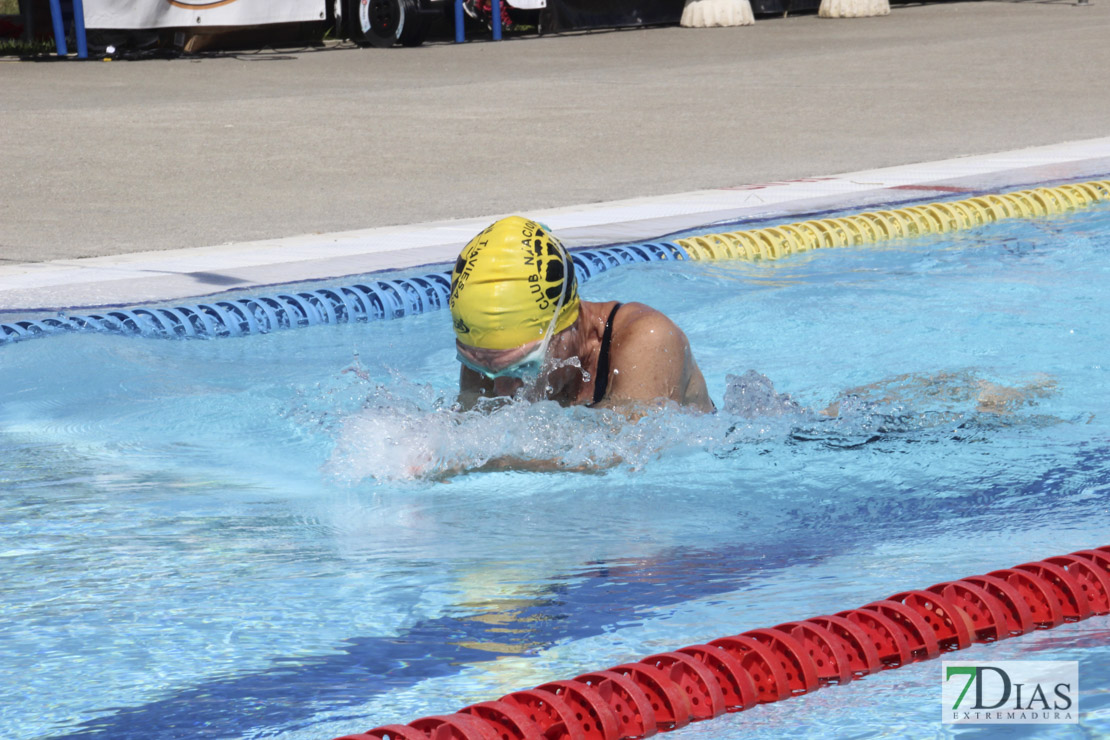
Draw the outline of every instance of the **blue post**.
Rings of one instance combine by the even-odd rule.
[[[72,4],[74,16],[74,24],[77,48],[77,55],[79,59],[88,59],[88,54],[85,23],[83,8],[83,0],[72,0]]]
[[[463,0],[455,0],[454,12],[455,24],[455,39],[456,43],[463,43],[465,39]]]
[[[493,41],[500,41],[502,38],[501,5],[501,0],[492,0],[491,14],[493,15],[492,23]]]
[[[61,57],[67,56],[68,52],[66,43],[63,17],[60,5],[60,0],[50,0],[50,5],[57,55]]]

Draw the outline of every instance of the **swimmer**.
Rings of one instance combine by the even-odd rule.
[[[554,400],[564,406],[580,405],[613,409],[635,420],[648,408],[670,403],[704,412],[715,410],[685,334],[664,314],[642,303],[588,302],[579,299],[573,262],[566,250],[545,226],[515,215],[496,222],[467,243],[453,269],[449,303],[455,331],[457,355],[460,362],[459,402],[463,409],[473,408],[481,398],[513,397],[523,390],[525,398]]]

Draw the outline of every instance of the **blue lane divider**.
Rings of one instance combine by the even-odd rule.
[[[0,324],[0,346],[27,339],[71,332],[97,332],[159,338],[207,338],[244,336],[300,327],[390,319],[442,309],[447,306],[450,288],[450,272],[440,272],[423,276],[391,280],[374,280],[351,285],[325,287],[309,291],[288,291],[275,294],[172,307],[140,307],[111,309],[104,312],[79,315],[61,315]],[[620,245],[595,249],[573,250],[572,255],[579,281],[584,281],[620,265],[656,261],[689,259],[684,249],[671,241]]]

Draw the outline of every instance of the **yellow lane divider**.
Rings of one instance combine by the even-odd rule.
[[[1103,180],[1032,189],[1006,194],[993,194],[958,200],[793,223],[751,230],[704,235],[674,240],[695,260],[739,259],[743,260],[774,259],[815,249],[861,245],[889,240],[967,229],[1007,219],[1041,217],[1063,213],[1110,200],[1110,180]]]

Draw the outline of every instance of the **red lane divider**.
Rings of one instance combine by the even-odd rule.
[[[541,686],[463,708],[454,714],[421,718],[406,725],[387,725],[335,740],[622,740],[649,736],[698,721],[807,693],[832,683],[842,684],[873,672],[937,657],[944,653],[1110,612],[1110,545],[896,594],[856,609],[726,637]]]

